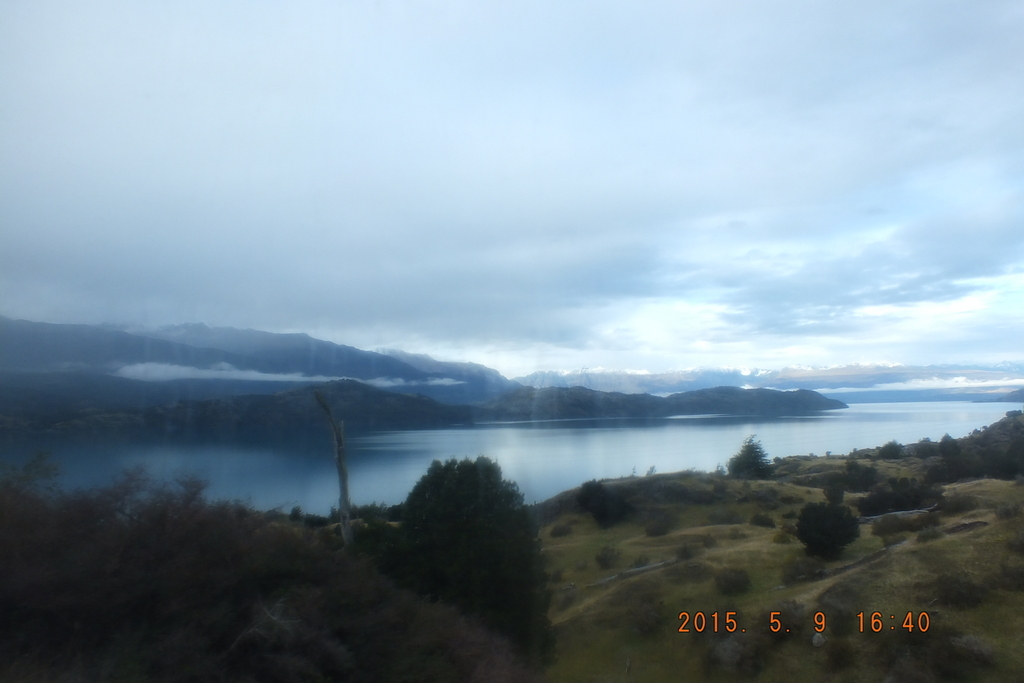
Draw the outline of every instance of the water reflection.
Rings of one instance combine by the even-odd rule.
[[[781,418],[701,417],[696,418],[634,421],[627,420],[547,422],[537,425],[498,424],[461,429],[380,433],[349,438],[349,462],[352,497],[355,503],[400,502],[434,459],[486,455],[499,461],[506,477],[515,480],[529,502],[542,500],[589,479],[643,474],[651,465],[663,472],[694,468],[708,471],[727,461],[748,434],[756,433],[769,455],[846,453],[855,448],[876,446],[893,439],[907,444],[923,437],[938,439],[945,433],[960,437],[1003,416],[1009,404],[935,403],[902,403],[894,404],[855,404],[848,409],[810,417]],[[166,481],[190,472],[210,481],[209,494],[214,497],[245,500],[262,509],[300,505],[307,510],[324,514],[337,499],[337,479],[331,450],[325,442],[301,445],[291,444],[241,447],[233,445],[47,444],[62,470],[61,483],[73,487],[105,484],[122,469],[143,465],[152,477]]]

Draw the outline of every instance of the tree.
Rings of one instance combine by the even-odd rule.
[[[904,457],[904,448],[900,443],[895,440],[891,440],[878,449],[878,456],[883,459],[898,459]]]
[[[755,440],[755,435],[751,435],[745,439],[740,451],[728,461],[728,474],[734,478],[751,479],[769,479],[773,477],[773,467],[760,442]]]
[[[500,466],[484,456],[475,459],[435,461],[409,494],[404,507],[401,538],[385,563],[396,578],[422,594],[453,603],[466,612],[478,616],[487,625],[510,638],[527,655],[542,661],[552,652],[553,637],[547,615],[550,600],[537,531],[516,484],[502,479]]]
[[[584,509],[592,514],[596,522],[603,528],[608,528],[624,520],[634,509],[618,489],[612,489],[595,480],[591,480],[582,485],[577,496],[577,502]]]
[[[335,448],[335,457],[340,489],[339,514],[341,530],[346,552],[351,550],[353,539],[351,524],[351,503],[349,494],[347,465],[345,455],[344,432],[344,422],[336,422],[328,404],[321,392],[317,390],[313,393],[317,401],[326,414],[331,427]]]
[[[809,503],[801,510],[797,524],[797,537],[804,545],[808,554],[830,559],[838,557],[844,548],[859,537],[859,524],[848,507],[825,503]]]

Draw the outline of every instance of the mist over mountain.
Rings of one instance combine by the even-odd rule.
[[[78,375],[116,376],[120,378],[155,383],[151,388],[121,383],[115,386],[131,387],[126,394],[138,398],[137,406],[152,405],[158,395],[167,401],[237,395],[243,393],[274,393],[291,387],[349,378],[391,391],[428,396],[447,404],[471,404],[492,398],[519,385],[492,369],[469,363],[447,363],[403,352],[379,353],[316,339],[306,334],[280,334],[247,329],[209,327],[203,324],[187,324],[151,329],[118,329],[113,327],[40,323],[0,317],[0,371],[51,374],[42,382],[51,388],[59,385],[79,399],[92,391],[99,405],[108,406],[115,383],[98,377],[85,378]],[[66,402],[59,392],[48,391],[56,400]],[[24,389],[29,381],[23,378],[15,383]],[[12,387],[13,376],[0,379]],[[75,375],[59,378],[52,373],[71,373]],[[412,364],[397,356],[407,356]]]

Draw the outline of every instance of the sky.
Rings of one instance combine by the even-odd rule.
[[[0,5],[0,315],[39,321],[154,326],[190,322],[302,333],[363,348],[386,347],[484,363],[510,376],[587,367],[658,372],[697,367],[779,367],[865,363],[942,364],[1024,362],[1024,2],[593,2],[255,2],[60,2],[8,0]]]

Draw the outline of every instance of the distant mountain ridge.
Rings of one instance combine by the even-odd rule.
[[[1004,363],[992,366],[959,366],[851,365],[821,368],[791,367],[775,370],[728,368],[701,368],[661,373],[649,373],[583,369],[575,372],[542,371],[515,378],[521,384],[538,388],[579,386],[600,391],[662,395],[726,385],[759,388],[815,390],[844,401],[955,400],[974,400],[998,397],[1024,381],[1024,365]]]
[[[790,415],[805,415],[821,411],[848,408],[846,404],[808,390],[782,391],[766,389],[744,389],[737,387],[719,387],[675,394],[663,398],[646,394],[628,394],[613,392],[601,392],[579,387],[566,388],[552,387],[541,389],[522,387],[480,406],[475,411],[478,419],[517,421],[568,419],[633,418],[657,418],[684,415],[716,414],[773,416]]]
[[[482,406],[446,405],[424,396],[391,393],[354,380],[341,380],[315,385],[300,386],[272,394],[251,394],[157,403],[164,395],[147,393],[166,390],[161,384],[107,376],[75,375],[72,380],[89,382],[82,391],[69,391],[67,374],[15,373],[13,379],[0,374],[0,436],[15,440],[37,436],[116,436],[120,437],[222,439],[241,441],[285,439],[294,441],[321,440],[326,436],[324,416],[314,399],[314,390],[322,390],[336,415],[350,432],[467,426],[479,422],[627,418],[662,418],[674,415],[718,414],[741,415],[803,415],[846,406],[809,391],[780,392],[772,390],[723,387],[661,398],[648,395],[610,394],[581,388],[540,390],[522,387]],[[97,383],[104,401],[95,400]],[[41,387],[31,380],[51,382]]]
[[[449,404],[468,404],[487,400],[520,385],[483,366],[466,363],[449,363],[405,353],[415,365],[395,356],[401,353],[384,354],[319,340],[304,334],[284,334],[187,324],[148,330],[115,329],[109,326],[54,324],[11,319],[0,316],[0,372],[116,374],[124,378],[157,382],[178,381],[164,386],[181,389],[176,399],[238,395],[239,382],[251,381],[249,393],[273,393],[294,385],[319,383],[329,379],[356,379],[381,388],[402,393],[421,394]],[[65,376],[61,382],[80,395],[86,385],[99,388],[100,381]],[[145,395],[168,394],[167,390],[142,391]],[[51,375],[49,384],[59,380]],[[111,387],[108,381],[101,394]]]

